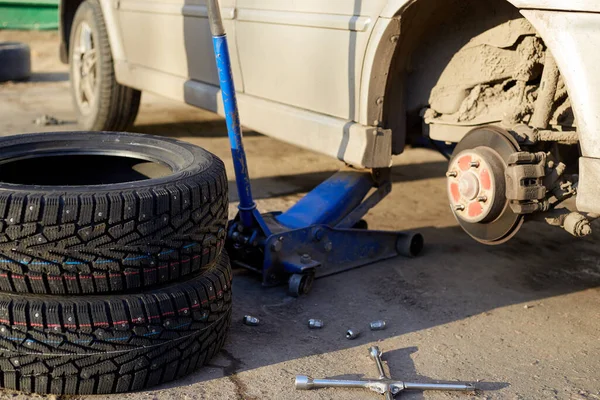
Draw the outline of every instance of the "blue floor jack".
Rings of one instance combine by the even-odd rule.
[[[361,218],[391,191],[390,168],[378,169],[366,172],[354,170],[346,170],[338,172],[311,191],[286,212],[259,213],[253,200],[242,136],[226,36],[217,0],[207,0],[208,14],[233,161],[239,200],[239,213],[229,224],[226,246],[233,263],[261,274],[263,285],[270,286],[288,282],[290,295],[296,296],[309,292],[315,278],[343,271],[399,255],[416,256],[423,248],[423,238],[420,233],[366,230]]]

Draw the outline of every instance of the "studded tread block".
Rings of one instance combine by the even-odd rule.
[[[216,264],[189,280],[144,293],[107,296],[64,296],[0,294],[0,385],[5,388],[27,392],[62,394],[97,394],[133,391],[170,381],[190,373],[205,363],[223,347],[231,318],[231,266],[227,255],[224,251]]]
[[[216,156],[194,145],[168,138],[126,133],[92,132],[57,132],[0,138],[0,162],[26,154],[30,156],[38,152],[58,152],[66,148],[77,148],[81,155],[101,149],[110,152],[135,152],[136,157],[153,159],[170,166],[175,171],[169,176],[131,182],[83,186],[48,186],[0,183],[0,291],[45,294],[79,294],[114,293],[144,288],[173,281],[197,272],[211,265],[223,249],[228,214],[228,188],[224,165]]]

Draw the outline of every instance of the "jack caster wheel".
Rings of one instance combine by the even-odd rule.
[[[314,279],[314,273],[308,273],[304,274],[294,274],[289,278],[289,282],[288,293],[294,297],[298,297],[303,294],[307,294],[311,290]]]

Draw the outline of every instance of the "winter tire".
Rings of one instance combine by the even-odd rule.
[[[228,206],[227,182],[223,162],[208,152],[191,144],[167,138],[127,133],[93,132],[58,132],[21,135],[0,138],[0,290],[7,292],[25,292],[42,294],[75,294],[112,293],[138,289],[176,280],[202,270],[213,263],[222,250],[226,233]]]
[[[29,78],[31,74],[31,62],[30,49],[28,45],[22,43],[12,42],[0,43],[0,82],[19,80],[24,80]]]
[[[5,388],[27,392],[62,394],[95,394],[133,391],[170,381],[190,373],[206,362],[222,348],[231,320],[231,271],[228,256],[223,252],[218,263],[201,274],[186,281],[169,285],[140,294],[80,297],[0,294],[0,385]]]

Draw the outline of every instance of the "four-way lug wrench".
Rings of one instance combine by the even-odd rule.
[[[379,375],[379,379],[355,380],[313,379],[307,376],[301,375],[296,376],[295,384],[296,390],[307,390],[311,389],[332,387],[355,388],[365,388],[380,394],[385,395],[386,400],[393,400],[394,396],[405,390],[440,390],[463,391],[474,391],[475,387],[471,384],[443,384],[413,383],[394,380],[386,376],[381,356],[382,353],[377,346],[369,347],[370,358],[376,362]]]

